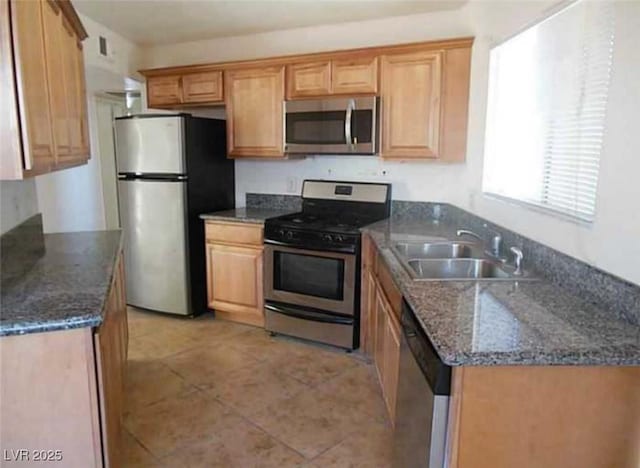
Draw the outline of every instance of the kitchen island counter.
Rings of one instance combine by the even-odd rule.
[[[103,322],[106,300],[111,286],[116,264],[122,247],[122,236],[120,230],[48,234],[42,234],[41,215],[37,215],[2,236],[1,289],[0,336],[16,335],[88,327],[97,327]]]

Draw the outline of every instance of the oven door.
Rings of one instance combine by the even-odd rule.
[[[285,106],[286,111],[285,122],[285,152],[292,154],[375,154],[377,149],[376,145],[377,115],[377,98],[374,96],[357,98],[338,98],[292,101],[286,101]]]
[[[352,254],[316,251],[265,244],[264,255],[265,272],[264,277],[264,292],[266,301],[276,301],[282,303],[303,306],[340,314],[353,316],[355,303],[354,299],[356,278],[356,256]]]

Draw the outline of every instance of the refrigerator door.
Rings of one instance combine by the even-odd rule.
[[[116,151],[117,169],[119,173],[154,174],[186,174],[186,168],[184,152],[184,118],[180,116],[159,116],[155,117],[151,115],[115,119]]]
[[[189,282],[187,221],[186,216],[186,182],[175,180],[152,180],[140,178],[118,181],[120,213],[124,239],[127,303],[131,305],[162,312],[186,315],[191,314]]]

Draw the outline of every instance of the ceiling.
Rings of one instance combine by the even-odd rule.
[[[461,7],[467,0],[285,0],[72,0],[79,12],[100,23],[135,43],[146,46],[240,35],[324,24],[330,24],[455,9]]]

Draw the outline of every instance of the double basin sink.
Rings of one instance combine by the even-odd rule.
[[[500,260],[486,255],[481,245],[469,242],[453,241],[435,241],[433,242],[398,242],[392,245],[392,250],[413,279],[439,281],[448,280],[452,281],[469,280],[520,280],[533,279],[526,271],[517,273],[515,268]]]

